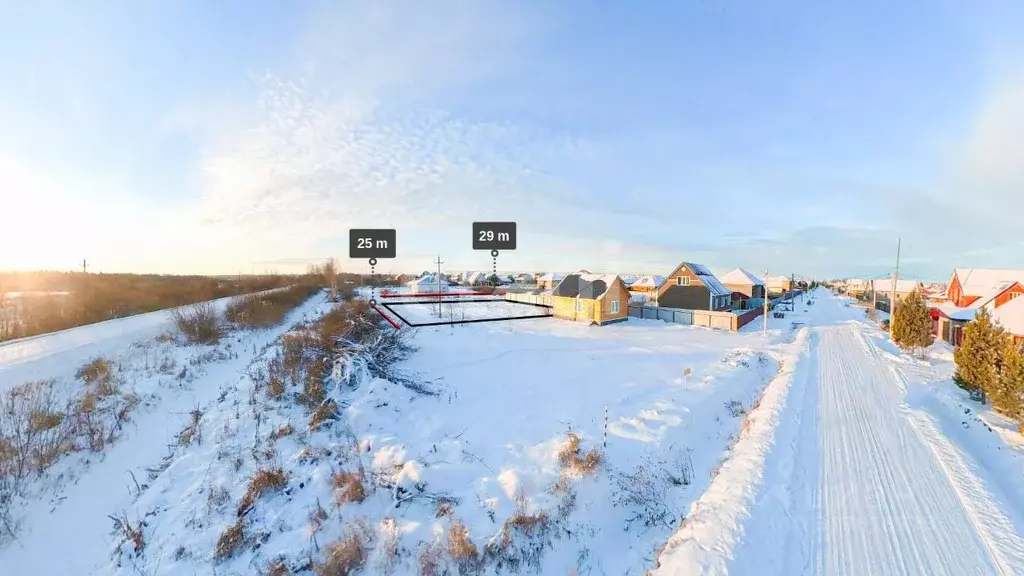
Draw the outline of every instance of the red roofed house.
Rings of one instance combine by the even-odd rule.
[[[993,319],[1001,318],[1006,328],[1017,337],[1024,336],[1024,326],[1017,328],[1016,309],[1024,309],[1024,300],[1015,303],[1012,308],[1002,312],[1003,307],[1024,295],[1024,270],[996,269],[955,269],[948,285],[946,296],[948,302],[931,309],[934,331],[938,338],[956,345],[961,343],[963,326],[973,319],[978,310],[984,307],[993,315]]]

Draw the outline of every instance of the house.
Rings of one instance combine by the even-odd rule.
[[[765,285],[764,281],[751,272],[741,268],[737,268],[732,271],[724,275],[719,279],[725,288],[729,289],[733,294],[733,304],[740,309],[746,309],[746,301],[750,299],[761,299],[765,298]]]
[[[438,276],[429,274],[405,284],[410,288],[410,293],[438,293],[449,289],[449,282],[442,277],[439,281]]]
[[[655,293],[658,306],[665,307],[698,310],[727,311],[731,309],[732,292],[721,284],[719,280],[703,265],[687,262],[683,262],[670,274],[666,278],[657,289]]]
[[[519,284],[523,284],[530,285],[535,284],[535,280],[534,276],[528,273],[521,273],[515,276],[515,282]]]
[[[1015,298],[996,308],[992,314],[993,321],[997,323],[1013,336],[1014,340],[1018,342],[1024,342],[1024,298]]]
[[[1024,270],[1000,269],[962,269],[955,269],[947,288],[947,299],[959,307],[966,307],[971,305],[979,299],[985,299],[991,302],[990,310],[997,308],[1024,293]]]
[[[463,281],[464,285],[469,286],[479,286],[487,284],[487,274],[483,272],[466,272]]]
[[[895,288],[895,292],[896,302],[899,302],[908,296],[911,292],[917,292],[923,295],[923,284],[917,280],[897,279],[894,287],[892,277],[873,280],[873,286],[878,300],[889,301]]]
[[[845,293],[850,296],[857,298],[859,298],[869,293],[871,284],[866,280],[858,278],[850,278],[845,283]]]
[[[666,279],[662,276],[652,275],[646,275],[637,279],[628,286],[630,292],[643,293],[651,293],[656,291]]]
[[[998,318],[1016,338],[1024,336],[1021,332],[1012,332],[1018,327],[1017,310],[1021,305],[1017,302],[1024,301],[1024,270],[990,269],[955,269],[943,300],[929,309],[933,322],[933,333],[940,339],[956,345],[960,345],[963,327],[973,319],[978,311],[983,308],[991,313],[994,320]],[[1015,306],[1004,311],[1011,303]]]
[[[547,273],[537,277],[537,284],[540,289],[552,289],[560,282],[564,279],[565,275],[557,273]]]
[[[603,275],[573,273],[565,276],[552,291],[552,310],[554,317],[591,323],[599,325],[626,320],[628,314],[629,292],[619,276],[613,274]]]
[[[766,287],[768,295],[779,294],[783,294],[789,292],[792,288],[792,281],[791,277],[780,275],[779,276],[769,277],[767,278]]]

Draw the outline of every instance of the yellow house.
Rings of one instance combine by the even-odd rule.
[[[553,315],[558,318],[591,323],[601,325],[627,319],[630,296],[626,286],[619,276],[613,274],[603,275],[574,273],[566,275],[552,291]]]

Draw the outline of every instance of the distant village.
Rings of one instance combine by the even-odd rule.
[[[626,320],[629,316],[657,318],[671,322],[737,330],[763,312],[766,299],[782,301],[808,288],[808,281],[795,282],[788,276],[761,277],[740,267],[718,278],[706,265],[683,261],[666,275],[626,275],[594,273],[590,271],[521,273],[502,275],[478,271],[468,271],[440,275],[427,271],[417,276],[399,275],[389,279],[390,284],[400,286],[410,293],[438,293],[466,289],[500,291],[507,299],[550,306],[554,317],[600,325]]]

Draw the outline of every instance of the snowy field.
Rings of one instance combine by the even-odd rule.
[[[489,301],[479,301],[471,302],[451,300],[440,302],[440,314],[438,303],[416,302],[405,300],[400,303],[385,301],[383,302],[394,307],[390,310],[384,309],[393,318],[396,313],[412,324],[418,324],[438,322],[458,322],[472,320],[516,318],[551,314],[550,308],[511,302],[499,299],[493,299]]]

